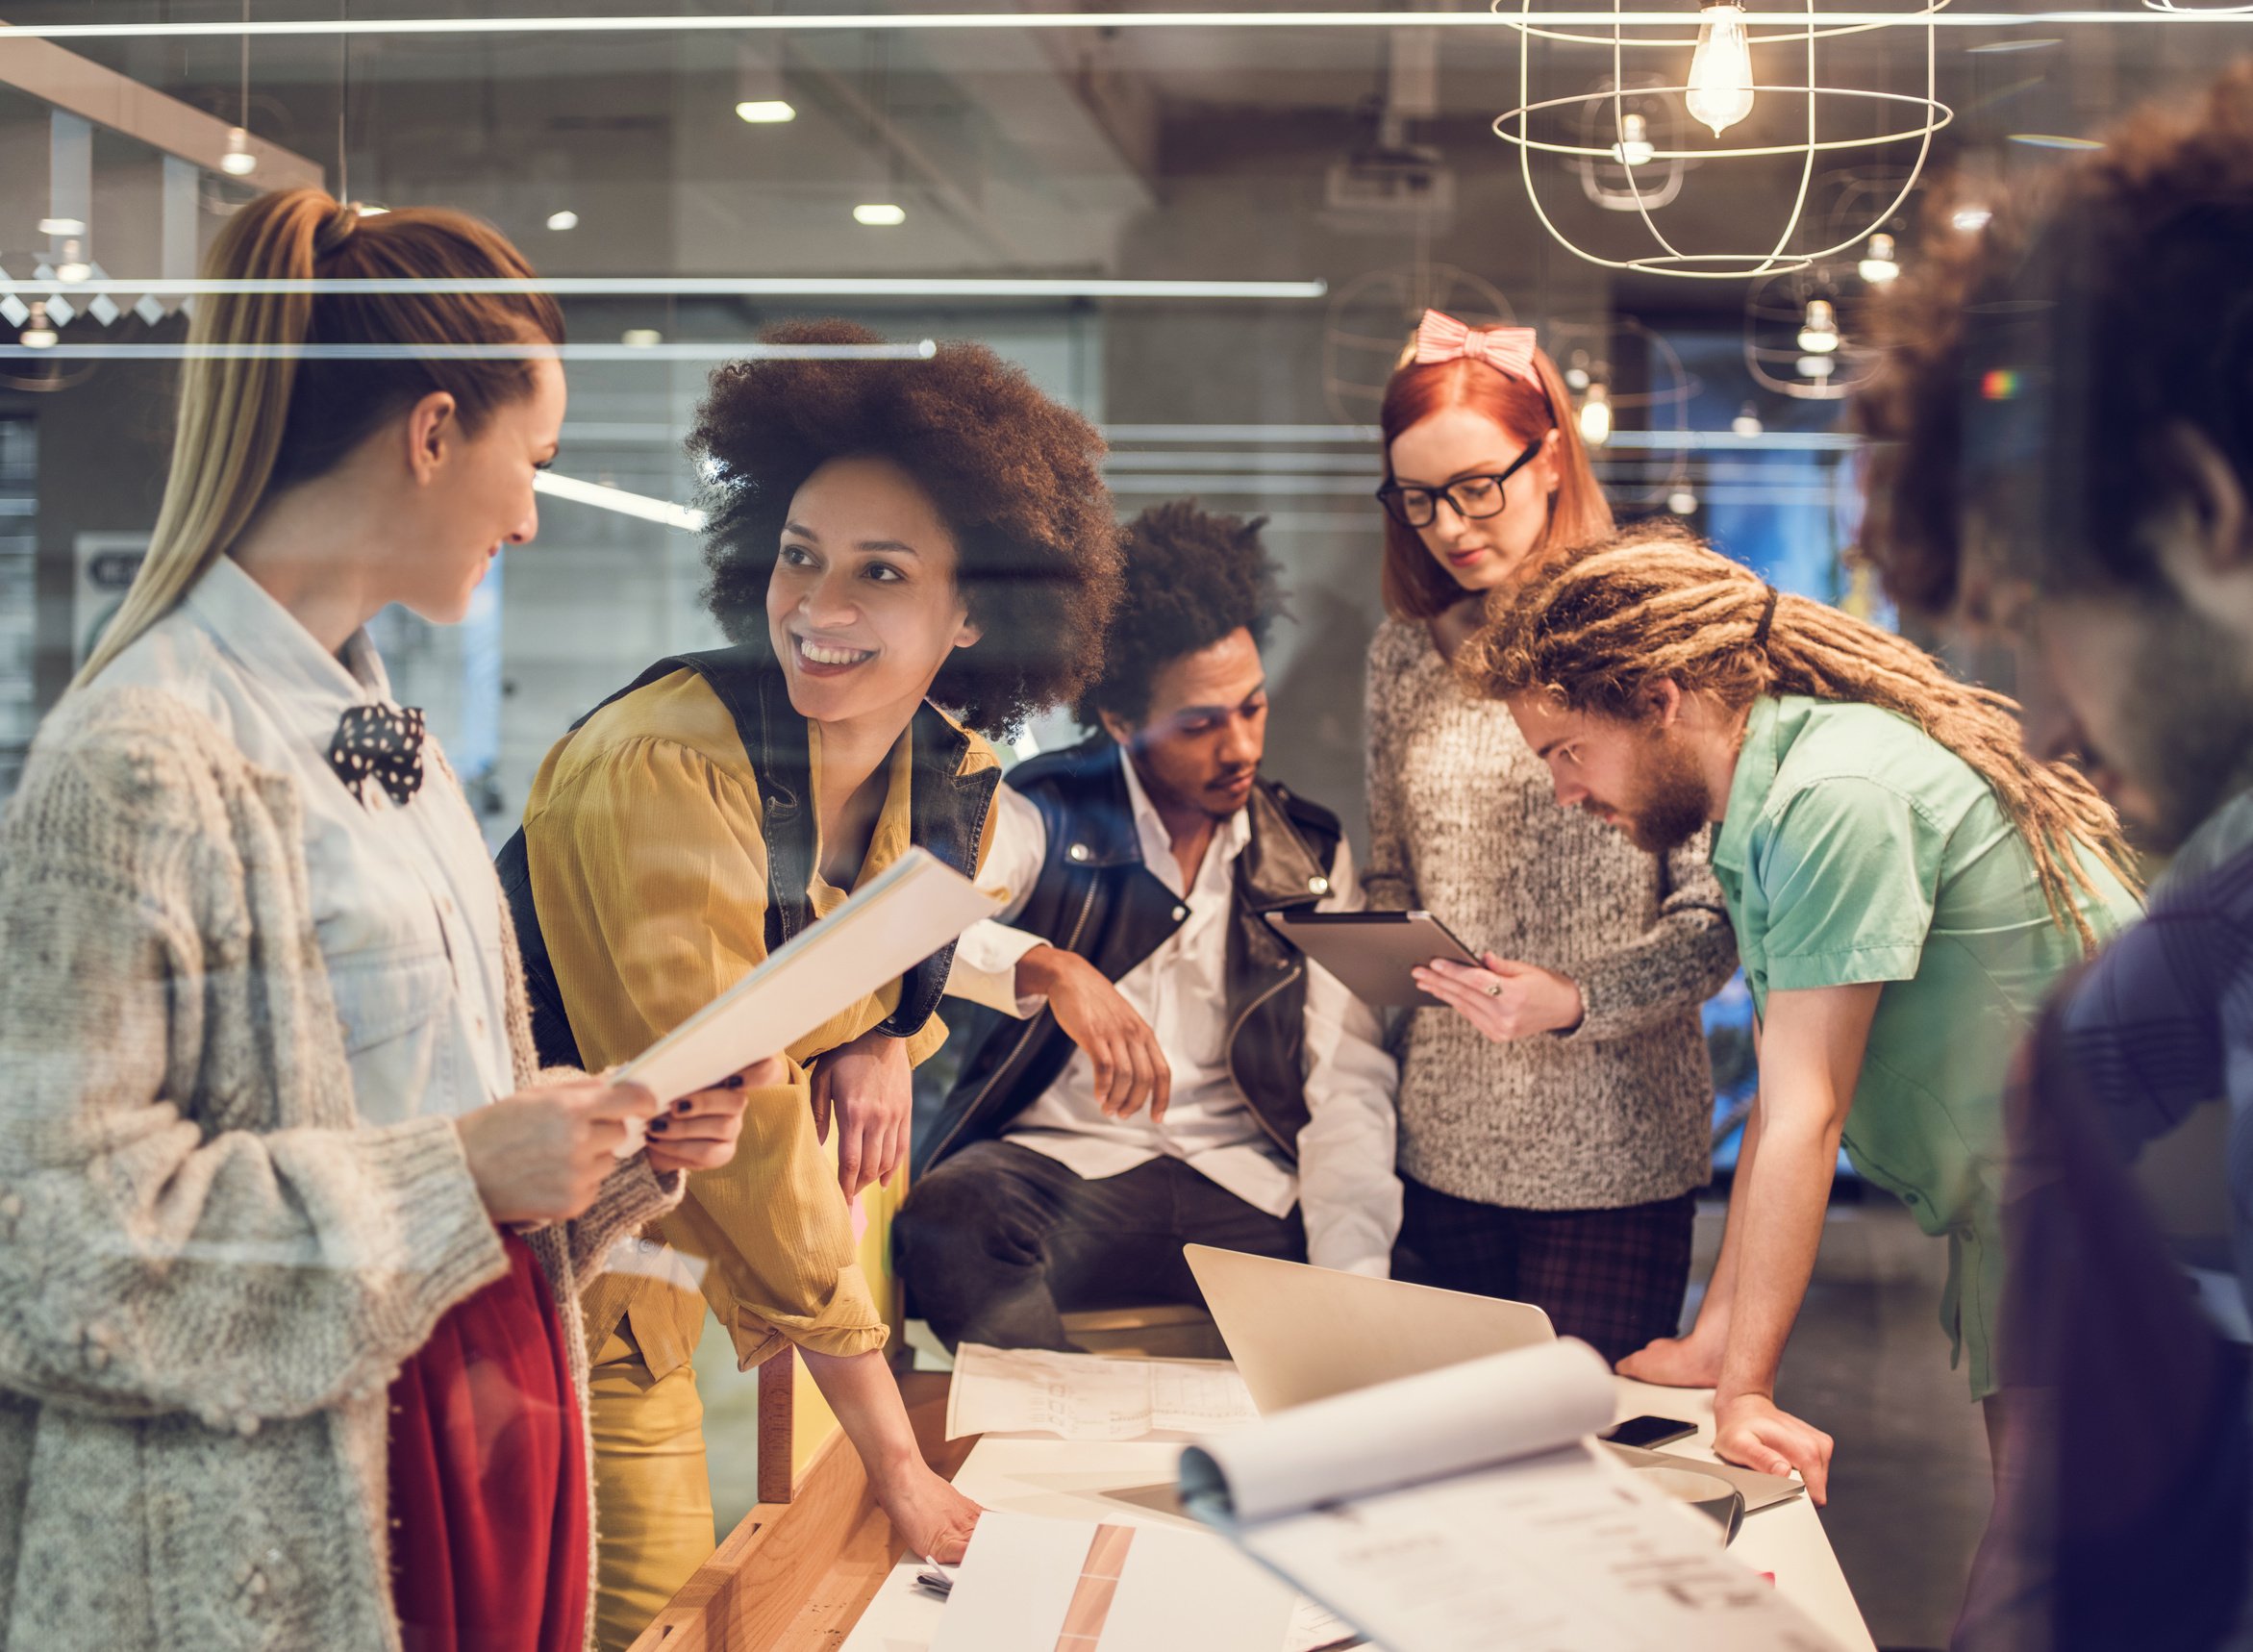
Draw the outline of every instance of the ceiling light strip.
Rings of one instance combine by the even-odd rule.
[[[1156,424],[1115,424],[1103,426],[1106,438],[1114,442],[1372,442],[1380,438],[1380,427],[1360,425]],[[1747,438],[1727,430],[1615,430],[1608,445],[1616,448],[1831,451],[1855,449],[1861,440],[1850,433],[1766,431]]]
[[[1123,12],[542,16],[510,17],[327,18],[105,23],[0,24],[0,37],[85,40],[163,38],[302,38],[801,32],[894,32],[1017,29],[1089,30],[1212,28],[1274,29],[1337,29],[1568,27],[1595,22],[1630,28],[1681,29],[1684,15],[1679,8],[1640,12],[1542,11],[1497,15],[1481,12]],[[2031,26],[2243,21],[2242,14],[2215,12],[2063,10],[2019,13],[1942,13],[1929,19],[1944,27],[2020,29]],[[1872,11],[1823,14],[1826,27],[1884,27],[1903,23],[1915,13]],[[1805,26],[1805,12],[1746,12],[1746,26]]]
[[[75,342],[45,347],[35,352],[43,359],[179,361],[188,359],[377,361],[389,360],[527,360],[557,357],[568,361],[646,362],[779,360],[919,361],[932,359],[937,344],[927,341],[893,345],[778,346],[746,341],[718,341],[648,345],[602,344],[347,344]],[[16,353],[20,347],[0,346],[0,355]]]
[[[1083,298],[1312,300],[1328,295],[1325,280],[1253,281],[1070,278],[757,277],[538,277],[528,279],[489,278],[188,278],[103,279],[73,283],[0,277],[0,288],[42,295],[157,293],[166,295],[448,292],[478,293],[542,292],[563,297],[854,297],[1078,299]]]
[[[551,497],[585,505],[688,532],[701,532],[707,519],[702,512],[670,501],[548,471],[535,477],[535,490]]]

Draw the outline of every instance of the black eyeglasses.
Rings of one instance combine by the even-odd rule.
[[[1464,520],[1491,517],[1501,513],[1506,502],[1504,484],[1541,451],[1546,437],[1530,443],[1503,471],[1462,477],[1437,489],[1388,482],[1374,495],[1393,520],[1410,529],[1423,529],[1435,521],[1439,502],[1443,500]]]

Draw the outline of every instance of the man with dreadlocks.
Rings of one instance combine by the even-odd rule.
[[[1761,1091],[1741,1147],[1725,1240],[1694,1329],[1623,1361],[1622,1373],[1662,1384],[1716,1388],[1716,1451],[1756,1469],[1801,1472],[1820,1503],[1833,1441],[1774,1403],[1776,1370],[1812,1271],[1840,1145],[1865,1178],[1903,1198],[1926,1232],[1948,1239],[1951,1268],[1940,1314],[1978,1400],[1998,1392],[1992,1347],[2003,1283],[1997,1198],[2005,1161],[2000,1101],[2010,1055],[2055,977],[2135,915],[2127,851],[2111,810],[2076,772],[2029,758],[2010,700],[1960,682],[1916,646],[1817,602],[1777,592],[1749,570],[1689,538],[1640,527],[1564,560],[1488,623],[1461,658],[1478,688],[1509,703],[1531,746],[1550,764],[1559,802],[1598,813],[1656,853],[1718,821],[1713,854],[1760,1019]]]

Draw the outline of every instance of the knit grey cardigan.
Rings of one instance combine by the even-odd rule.
[[[449,1307],[505,1272],[506,1256],[447,1116],[363,1128],[311,911],[295,783],[255,767],[212,721],[162,691],[96,686],[70,695],[43,726],[0,829],[0,1645],[13,1649],[396,1649],[401,1638],[391,1608],[388,1532],[388,1384]],[[578,1289],[617,1236],[678,1200],[680,1178],[626,1163],[581,1220],[528,1231],[568,1337],[582,1419],[588,1413]],[[507,938],[509,1018],[518,1082],[536,1076],[513,936]]]
[[[1392,619],[1381,626],[1369,648],[1366,718],[1371,847],[1362,883],[1372,909],[1429,909],[1470,945],[1571,975],[1581,986],[1587,1015],[1573,1034],[1491,1043],[1450,1008],[1412,1010],[1397,1030],[1401,1172],[1449,1194],[1501,1206],[1548,1211],[1614,1208],[1673,1197],[1709,1180],[1712,1083],[1698,1006],[1725,984],[1737,964],[1733,932],[1708,857],[1707,833],[1665,858],[1640,852],[1616,829],[1557,803],[1547,766],[1525,742],[1506,706],[1477,698],[1460,685],[1422,624]]]

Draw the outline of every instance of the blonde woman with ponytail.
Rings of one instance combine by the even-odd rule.
[[[578,1292],[614,1238],[677,1202],[682,1172],[726,1163],[741,1121],[739,1087],[692,1097],[629,1156],[628,1134],[657,1111],[646,1092],[535,1064],[513,939],[472,813],[416,711],[396,706],[363,624],[391,601],[438,623],[458,620],[498,548],[534,537],[534,474],[554,457],[563,408],[561,315],[504,239],[459,214],[403,210],[370,219],[314,190],[291,190],[244,206],[215,244],[207,275],[256,285],[198,299],[169,482],[149,557],[114,623],[38,738],[0,834],[0,1642],[46,1648],[413,1647],[424,1652],[581,1652],[592,1560]]]
[[[1951,1268],[1940,1314],[1995,1440],[2010,1434],[1993,1349],[2005,1282],[1999,1209],[2005,1156],[2001,1095],[2011,1056],[2054,980],[2136,915],[2130,856],[2112,811],[2078,772],[2029,758],[2012,701],[1957,680],[1922,649],[1823,604],[1774,590],[1748,569],[1682,536],[1641,528],[1581,550],[1496,609],[1458,660],[1466,683],[1507,706],[1552,773],[1557,801],[1604,818],[1654,853],[1718,826],[1713,852],[1759,1018],[1760,1092],[1742,1143],[1723,1246],[1693,1330],[1638,1352],[1620,1370],[1647,1382],[1715,1389],[1716,1451],[1767,1472],[1801,1471],[1818,1503],[1825,1494],[1831,1438],[1775,1404],[1776,1370],[1813,1267],[1840,1145],[1865,1179],[1904,1199],[1926,1233],[1947,1239]]]

